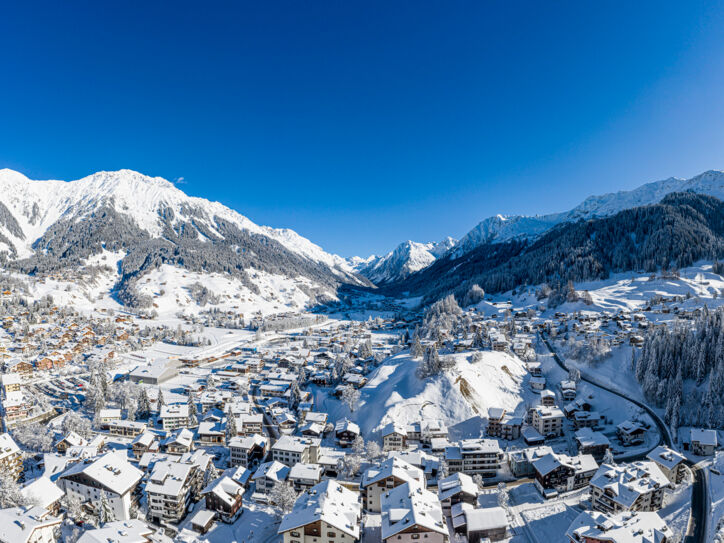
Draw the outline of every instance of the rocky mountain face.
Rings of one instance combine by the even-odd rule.
[[[371,286],[371,282],[357,274],[343,258],[328,253],[291,230],[260,226],[222,204],[188,196],[168,181],[127,170],[100,172],[76,181],[33,181],[19,173],[0,169],[0,257],[6,267],[29,273],[40,273],[81,265],[89,258],[105,251],[120,252],[118,295],[121,301],[132,306],[145,304],[135,294],[134,283],[143,273],[167,263],[194,271],[221,272],[237,276],[253,291],[254,286],[246,271],[257,270],[292,278],[301,277],[311,280],[313,297],[333,295],[337,287],[343,284]]]
[[[431,265],[438,258],[450,250],[457,241],[449,237],[437,243],[419,243],[411,241],[406,241],[397,246],[393,251],[382,256],[374,256],[367,259],[350,259],[350,264],[361,274],[377,285],[383,285],[404,279],[413,273],[421,270]]]

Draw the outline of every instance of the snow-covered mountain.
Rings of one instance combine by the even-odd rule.
[[[403,279],[411,274],[427,267],[453,247],[457,241],[449,237],[439,242],[419,243],[408,240],[400,244],[393,251],[382,256],[372,256],[366,259],[355,257],[347,261],[356,271],[376,284],[384,284]]]
[[[128,170],[100,172],[75,181],[34,181],[15,171],[4,169],[0,171],[0,252],[7,261],[23,269],[44,270],[80,263],[103,251],[118,251],[126,255],[121,261],[121,274],[125,282],[165,263],[200,270],[243,275],[248,269],[292,277],[301,276],[332,289],[336,283],[369,284],[365,279],[357,275],[345,259],[329,253],[291,230],[259,226],[247,218],[219,203],[188,196],[167,180]]]
[[[590,197],[574,208],[565,212],[535,216],[508,216],[498,215],[485,219],[463,237],[453,249],[452,254],[458,257],[481,245],[488,243],[509,241],[515,239],[534,239],[559,223],[610,216],[622,210],[660,202],[668,193],[690,191],[724,199],[724,172],[711,170],[689,179],[674,178],[648,183],[630,191],[623,191]]]

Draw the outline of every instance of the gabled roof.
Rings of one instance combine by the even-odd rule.
[[[408,482],[394,488],[382,495],[381,499],[382,521],[381,531],[383,541],[415,526],[431,531],[446,535],[448,532],[444,522],[440,503],[436,495],[413,483]]]
[[[204,488],[201,492],[202,495],[210,494],[214,495],[225,503],[230,506],[234,505],[238,496],[244,494],[244,487],[239,483],[226,475],[222,475]]]
[[[480,493],[477,485],[470,476],[464,473],[458,472],[438,481],[438,497],[441,502],[444,500],[461,493],[470,495],[476,497]]]
[[[265,477],[275,481],[283,481],[287,479],[290,469],[288,466],[277,461],[270,462],[267,462],[260,465],[252,477],[253,481],[263,477]]]
[[[355,539],[359,539],[359,521],[361,508],[358,499],[358,494],[341,486],[338,482],[331,480],[326,480],[312,487],[298,498],[291,513],[285,515],[280,525],[278,534],[316,522],[321,521],[341,531]]]
[[[82,473],[113,492],[120,495],[124,494],[136,486],[142,477],[142,472],[130,464],[126,458],[114,452],[110,452],[98,458],[91,462],[79,462],[70,466],[59,478],[65,478],[78,473]]]
[[[24,543],[30,540],[36,530],[55,525],[61,524],[61,519],[50,516],[45,508],[39,507],[26,508],[18,507],[13,507],[6,509],[0,509],[0,541],[10,543]]]
[[[394,477],[404,482],[415,481],[420,483],[424,481],[424,474],[420,469],[397,457],[390,457],[382,462],[379,466],[369,468],[364,472],[360,486],[361,488],[365,488],[377,482],[385,479],[389,477]]]

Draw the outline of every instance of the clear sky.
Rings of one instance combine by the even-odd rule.
[[[630,188],[669,176],[689,177],[707,169],[724,169],[724,5],[718,2],[554,2],[296,1],[284,2],[7,2],[0,12],[0,167],[14,168],[33,178],[75,179],[99,170],[131,169],[180,181],[188,194],[221,201],[259,223],[292,228],[332,252],[347,256],[386,252],[403,240],[427,241],[462,236],[480,220],[494,214],[535,214],[569,209],[588,195]]]

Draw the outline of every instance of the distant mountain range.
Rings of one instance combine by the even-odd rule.
[[[724,172],[711,170],[689,179],[671,178],[645,184],[631,191],[622,191],[589,197],[576,207],[568,211],[546,215],[532,216],[508,216],[498,215],[485,219],[463,237],[453,249],[453,254],[458,257],[481,245],[506,242],[515,239],[535,239],[556,225],[567,222],[611,216],[623,210],[659,202],[668,194],[689,191],[713,196],[724,200]]]
[[[386,255],[346,259],[330,253],[291,230],[260,226],[222,204],[186,195],[169,181],[128,170],[100,172],[76,181],[33,181],[16,171],[0,169],[0,264],[7,268],[28,273],[48,272],[85,264],[93,256],[109,251],[120,255],[117,290],[118,299],[130,306],[148,303],[136,295],[135,284],[146,273],[166,263],[196,272],[221,272],[237,277],[253,291],[255,279],[247,272],[255,270],[292,279],[299,278],[311,301],[333,297],[341,284],[362,287],[384,286],[386,292],[408,292],[426,295],[460,289],[480,279],[486,288],[502,288],[518,281],[533,281],[543,276],[508,273],[512,279],[500,280],[506,262],[568,231],[561,226],[604,219],[628,210],[659,203],[671,193],[697,193],[724,199],[724,171],[708,171],[690,179],[673,178],[646,184],[634,190],[590,197],[570,211],[540,216],[497,216],[485,219],[458,241],[448,238],[436,243],[403,242]],[[629,249],[635,253],[642,248],[635,242]],[[492,281],[491,269],[498,269]]]
[[[514,239],[504,242],[482,244],[459,256],[453,251],[438,259],[430,266],[394,284],[385,286],[384,292],[391,295],[421,296],[426,304],[450,293],[464,301],[476,284],[488,292],[505,292],[525,285],[534,286],[546,283],[553,291],[564,292],[567,283],[605,279],[612,273],[629,272],[654,272],[690,266],[699,260],[715,260],[724,258],[724,203],[716,197],[690,192],[677,192],[666,195],[660,202],[622,210],[614,215],[560,223],[535,239]]]
[[[130,306],[139,302],[134,294],[133,284],[138,277],[162,264],[173,264],[194,271],[223,272],[238,276],[251,288],[255,287],[245,271],[254,269],[291,278],[302,277],[311,282],[311,290],[332,295],[340,284],[372,286],[369,281],[355,272],[345,259],[328,253],[292,230],[260,226],[222,204],[188,196],[166,179],[149,177],[129,170],[96,173],[76,181],[34,181],[15,171],[4,169],[0,171],[0,256],[7,267],[31,273],[51,271],[74,265],[81,265],[91,256],[107,251],[125,253],[120,265],[119,298]]]
[[[518,240],[533,241],[557,225],[564,223],[612,216],[620,211],[659,202],[668,194],[689,191],[724,199],[724,172],[711,170],[689,179],[674,178],[648,183],[630,191],[623,191],[590,197],[571,210],[547,215],[527,216],[510,216],[498,215],[485,219],[458,241],[449,238],[439,243],[417,243],[408,241],[401,244],[391,252],[383,256],[348,259],[349,265],[377,285],[386,285],[404,280],[412,274],[424,270],[442,256],[459,258],[481,246]]]
[[[449,237],[437,243],[419,243],[408,240],[400,244],[393,251],[382,256],[372,256],[366,259],[356,257],[347,260],[353,269],[377,285],[387,284],[404,279],[413,273],[421,270],[432,264],[436,259],[445,254],[458,242]]]

